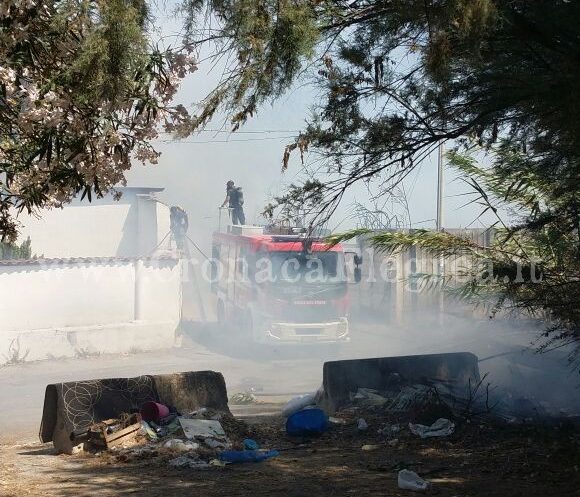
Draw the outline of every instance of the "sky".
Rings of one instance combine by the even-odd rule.
[[[156,145],[161,154],[158,166],[136,164],[127,176],[129,186],[153,186],[166,188],[159,196],[167,204],[180,206],[188,212],[191,235],[204,242],[218,225],[218,208],[225,198],[225,184],[230,179],[243,188],[247,223],[264,223],[260,214],[272,196],[283,193],[285,186],[300,179],[301,164],[297,153],[292,159],[288,170],[282,174],[281,167],[284,148],[304,125],[317,96],[313,88],[302,86],[293,89],[272,104],[266,106],[237,133],[231,134],[223,117],[216,118],[205,131],[180,141],[173,141],[170,136],[164,136]],[[411,173],[404,184],[410,208],[412,227],[435,227],[437,182],[437,153],[434,153]],[[446,170],[444,184],[444,226],[450,228],[467,227],[482,227],[482,221],[490,223],[489,217],[476,221],[481,208],[472,205],[466,207],[468,187],[451,171]],[[177,101],[192,109],[215,85],[219,77],[219,70],[213,70],[207,63],[201,63],[198,71],[187,77],[177,95]],[[168,2],[157,8],[157,31],[151,34],[167,44],[178,43],[181,21],[171,12],[175,2]],[[330,223],[329,228],[344,229],[354,226],[355,221],[351,218],[353,201],[369,204],[367,191],[362,186],[353,189],[346,197]]]

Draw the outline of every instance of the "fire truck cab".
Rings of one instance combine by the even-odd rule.
[[[229,226],[227,232],[214,232],[212,248],[212,290],[216,295],[218,321],[246,332],[253,341],[260,343],[340,342],[349,340],[349,300],[347,275],[344,250],[340,244],[331,247],[321,239],[308,237],[304,234],[282,234],[269,232],[267,228],[252,226]],[[360,270],[355,269],[355,280],[360,280]]]

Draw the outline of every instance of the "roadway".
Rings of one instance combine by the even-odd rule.
[[[494,384],[503,384],[525,396],[529,396],[563,407],[569,407],[570,399],[577,398],[578,377],[566,364],[562,350],[543,356],[534,355],[529,347],[538,332],[522,327],[512,327],[498,321],[451,316],[436,321],[418,316],[415,324],[396,327],[383,324],[358,321],[352,324],[352,342],[338,346],[255,346],[245,343],[233,333],[227,333],[208,326],[190,330],[181,347],[169,350],[118,356],[103,356],[44,361],[7,366],[0,369],[0,443],[29,439],[38,433],[45,386],[51,383],[109,377],[121,377],[209,369],[223,372],[229,393],[252,391],[262,400],[283,400],[298,394],[315,390],[321,385],[323,363],[328,360],[456,351],[469,351],[478,355],[482,372],[491,371],[490,381]]]

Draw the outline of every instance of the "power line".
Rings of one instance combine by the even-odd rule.
[[[204,141],[182,140],[164,140],[164,143],[185,144],[205,144],[222,143],[245,142],[255,141],[276,140],[285,140],[290,139],[295,137],[293,136],[284,136],[280,137],[273,137],[251,138],[243,139],[221,140],[208,140]]]
[[[253,130],[239,131],[219,130],[207,129],[203,129],[195,132],[207,132],[220,133],[243,134],[252,134],[273,133],[299,133],[301,130]]]
[[[238,134],[259,134],[282,133],[300,133],[300,130],[245,130],[235,131],[219,129],[201,129],[196,131],[192,134],[204,132],[209,133],[215,133]],[[159,134],[171,134],[173,133],[167,132]]]

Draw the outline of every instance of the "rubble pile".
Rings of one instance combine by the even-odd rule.
[[[380,391],[375,389],[361,388],[350,394],[350,404],[340,409],[338,413],[365,412],[369,416],[379,415],[382,419],[388,419],[394,422],[404,422],[414,424],[430,424],[439,419],[460,417],[460,410],[457,406],[465,404],[448,388],[442,395],[440,386],[431,384],[401,384],[399,379],[397,386],[388,388]]]
[[[143,405],[139,413],[123,414],[117,419],[112,419],[92,424],[82,433],[75,434],[74,442],[82,442],[85,451],[120,462],[142,462],[159,465],[164,464],[174,468],[204,469],[224,467],[227,463],[258,461],[277,455],[276,451],[262,450],[254,440],[247,438],[248,426],[243,422],[235,419],[230,413],[204,407],[190,413],[182,414],[170,407],[149,402]]]

